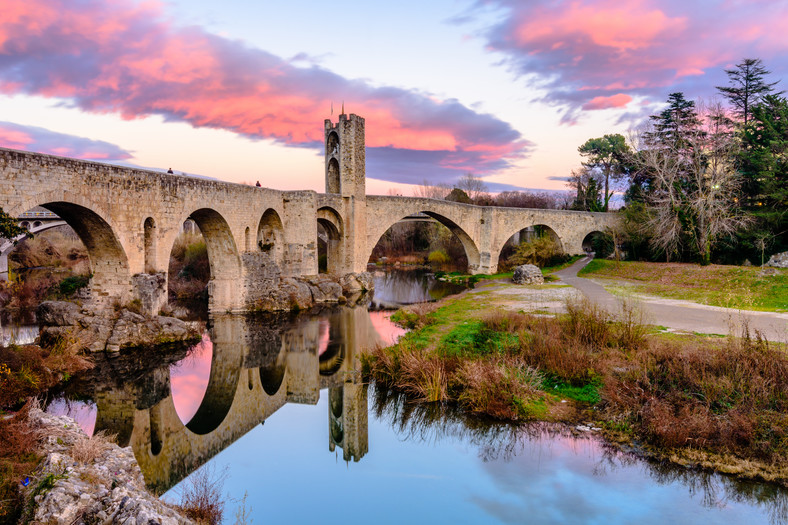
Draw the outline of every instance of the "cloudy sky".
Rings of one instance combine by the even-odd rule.
[[[366,117],[368,193],[384,193],[393,188],[407,195],[422,181],[450,183],[469,171],[483,178],[493,190],[516,188],[563,189],[565,176],[581,162],[576,150],[587,138],[625,131],[659,109],[669,93],[683,90],[688,98],[714,96],[714,86],[727,83],[724,71],[745,57],[761,57],[776,79],[788,77],[788,2],[757,0],[577,0],[401,0],[397,2],[316,1],[178,0],[0,0],[0,146],[206,176],[279,188],[323,190],[322,122],[341,109]]]

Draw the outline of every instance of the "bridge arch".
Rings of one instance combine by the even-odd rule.
[[[585,252],[594,252],[596,258],[605,258],[614,253],[615,249],[614,240],[611,234],[605,231],[599,230],[594,230],[585,235],[582,241],[582,247]]]
[[[398,210],[388,217],[375,217],[376,221],[368,224],[368,241],[363,260],[368,262],[374,248],[388,229],[398,222],[410,216],[417,214],[423,214],[435,220],[450,230],[460,241],[464,249],[468,263],[468,271],[473,273],[480,267],[481,255],[477,243],[459,222],[469,222],[462,217],[463,207],[454,203],[443,203],[440,210],[427,206],[422,202],[415,202],[411,207]],[[452,210],[452,205],[456,205],[456,210]],[[404,200],[405,204],[411,204]]]
[[[129,299],[131,290],[129,263],[126,252],[113,228],[104,217],[104,213],[93,205],[62,200],[25,203],[25,211],[40,206],[58,215],[64,221],[58,225],[68,224],[75,232],[87,250],[92,276],[90,283],[91,300],[109,304],[110,300],[124,303]],[[48,224],[36,220],[32,225],[31,232],[40,232],[55,226],[55,222]]]
[[[343,221],[340,214],[333,208],[326,206],[317,209],[317,219],[318,225],[324,229],[326,236],[326,273],[331,274],[340,274],[343,267],[344,253],[343,245],[344,231]],[[318,237],[318,245],[320,240]]]
[[[178,223],[182,223],[189,219],[193,220],[202,234],[206,245],[210,271],[210,279],[208,284],[209,300],[209,307],[211,311],[219,311],[227,309],[233,309],[239,306],[240,300],[238,289],[242,272],[242,265],[239,252],[229,224],[219,212],[210,208],[202,208],[194,211]],[[169,245],[171,254],[175,239],[174,235]]]
[[[559,232],[560,228],[554,223],[537,219],[535,220],[531,219],[515,225],[510,225],[508,229],[504,230],[497,245],[493,246],[491,261],[497,269],[500,262],[500,258],[507,244],[519,234],[521,235],[520,242],[531,240],[524,237],[526,235],[532,235],[534,239],[544,235],[551,237],[557,244],[560,251],[567,254],[567,249],[565,245],[565,241],[561,236]],[[523,233],[523,230],[529,230],[533,233]]]

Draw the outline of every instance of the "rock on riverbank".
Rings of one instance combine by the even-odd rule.
[[[151,524],[173,525],[193,522],[147,491],[142,474],[130,447],[122,448],[99,437],[88,438],[72,418],[44,413],[39,409],[32,409],[29,416],[34,423],[46,435],[43,453],[46,457],[24,490],[25,500],[35,503],[27,518],[36,523],[68,524],[91,523]]]
[[[541,271],[537,266],[530,264],[525,264],[515,268],[513,274],[513,282],[517,284],[544,284],[544,279]]]
[[[255,303],[255,309],[267,311],[278,311],[305,310],[319,304],[356,304],[365,297],[367,293],[374,290],[374,283],[372,275],[367,272],[346,274],[337,280],[323,274],[316,276],[283,278],[277,287],[269,290]]]
[[[40,326],[40,335],[42,344],[50,344],[61,339],[71,341],[92,352],[106,351],[114,354],[125,348],[143,347],[178,342],[199,341],[200,333],[196,326],[175,318],[162,316],[146,317],[126,309],[109,316],[101,314],[97,315],[75,303],[59,301],[45,301],[38,307],[37,316]]]

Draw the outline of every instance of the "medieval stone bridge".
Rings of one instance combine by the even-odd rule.
[[[569,211],[483,207],[430,199],[366,195],[364,119],[355,115],[340,115],[338,123],[325,122],[326,151],[325,156],[326,194],[309,191],[283,191],[175,175],[0,148],[0,208],[17,217],[39,205],[58,215],[76,231],[88,250],[92,270],[91,293],[95,302],[123,303],[150,293],[151,282],[165,282],[143,304],[154,314],[166,302],[166,280],[171,249],[184,221],[194,219],[205,238],[211,267],[210,302],[213,311],[241,310],[253,304],[282,277],[318,274],[317,224],[322,224],[328,234],[328,272],[336,275],[364,271],[374,246],[390,226],[407,216],[422,212],[444,224],[463,241],[471,273],[495,273],[503,244],[515,233],[529,226],[545,225],[554,231],[567,254],[582,253],[582,240],[591,232],[602,231],[616,220],[612,214]]]

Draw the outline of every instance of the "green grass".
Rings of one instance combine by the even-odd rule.
[[[512,402],[517,411],[524,420],[543,420],[547,417],[549,409],[543,398],[538,398],[526,400],[514,396]]]
[[[442,338],[437,348],[438,354],[444,357],[480,357],[495,353],[502,354],[516,348],[519,340],[516,334],[499,332],[488,329],[481,320],[473,320],[464,322],[456,326]]]
[[[602,385],[601,381],[597,379],[580,386],[574,385],[562,379],[551,376],[547,376],[543,383],[543,389],[554,394],[578,401],[583,403],[594,404],[598,403],[601,399],[599,391]]]
[[[759,267],[749,267],[714,265],[702,266],[693,264],[673,263],[619,262],[595,259],[579,272],[580,276],[620,280],[626,283],[630,291],[675,299],[685,299],[708,305],[731,308],[781,312],[788,311],[788,269],[775,269],[775,275],[764,275]]]

